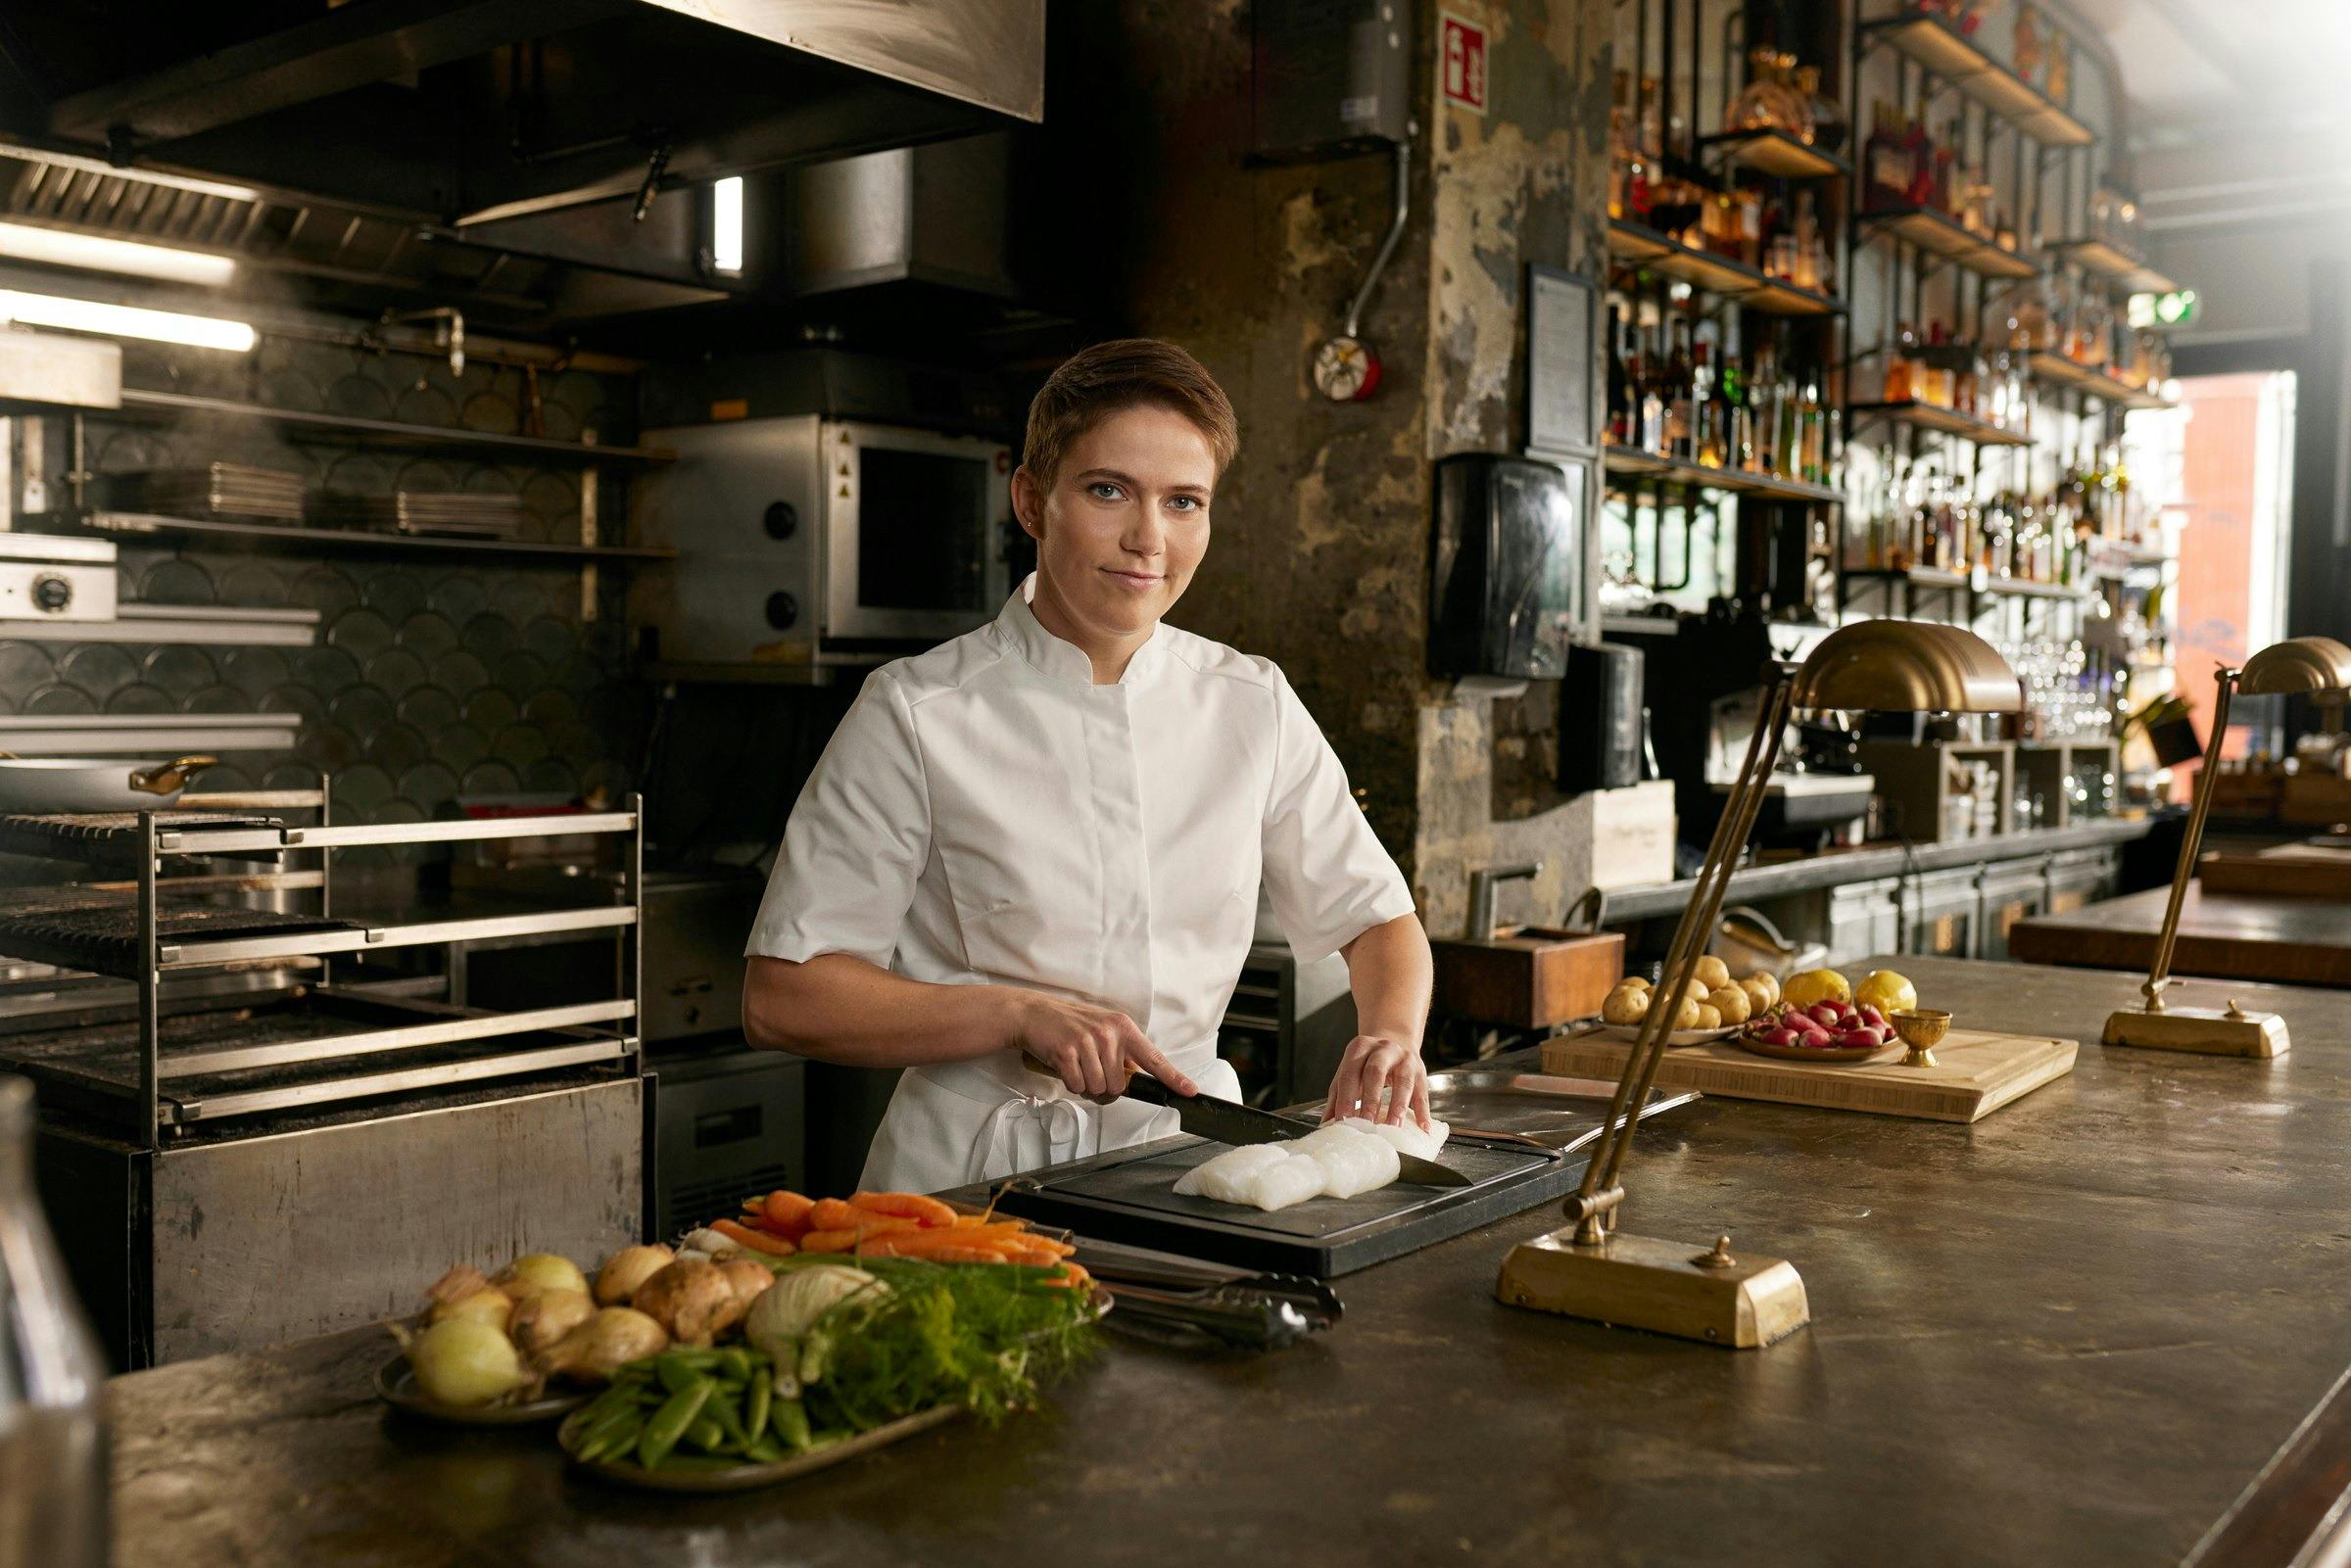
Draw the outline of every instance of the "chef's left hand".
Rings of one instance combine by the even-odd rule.
[[[1415,1042],[1380,1035],[1359,1035],[1350,1042],[1332,1078],[1324,1114],[1326,1120],[1358,1116],[1373,1120],[1401,1124],[1409,1111],[1424,1131],[1429,1125],[1428,1076]],[[1383,1088],[1386,1092],[1386,1105],[1381,1106]]]

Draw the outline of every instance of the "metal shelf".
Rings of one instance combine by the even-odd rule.
[[[1847,582],[1902,584],[1911,589],[1944,593],[1965,592],[1972,597],[2021,597],[2086,603],[2093,596],[2088,590],[2073,586],[1991,576],[1978,568],[1962,573],[1925,567],[1901,568],[1846,568],[1842,575]]]
[[[1887,43],[2018,129],[2021,133],[2050,147],[2084,147],[2097,140],[2089,127],[1939,18],[1911,12],[1861,25],[1864,34]]]
[[[1871,418],[1958,437],[1983,445],[2024,448],[2033,446],[2033,438],[1955,409],[1917,401],[1888,403],[1866,403],[1847,405],[1847,427],[1849,434]]]
[[[82,521],[90,529],[117,535],[172,535],[200,541],[245,542],[256,546],[392,556],[454,555],[481,559],[573,563],[673,560],[677,551],[664,546],[605,546],[431,537],[238,520],[182,518],[145,513],[105,511],[89,513]]]
[[[1814,179],[1842,176],[1850,172],[1850,166],[1839,157],[1776,128],[1722,133],[1700,138],[1696,144],[1702,153],[1716,152],[1729,164],[1780,178]]]
[[[1746,264],[1684,244],[1646,226],[1615,218],[1607,229],[1607,253],[1616,260],[1636,263],[1764,313],[1794,316],[1843,315],[1847,307],[1834,297],[1772,278]]]
[[[1913,207],[1863,212],[1856,220],[1865,229],[1888,235],[1980,276],[2014,279],[2034,277],[2041,270],[2036,261],[2019,253],[2004,250],[1937,210]]]
[[[243,419],[275,426],[293,440],[312,439],[384,447],[472,452],[492,457],[582,464],[619,463],[643,465],[674,461],[676,452],[663,449],[593,445],[577,441],[412,424],[401,421],[272,407],[233,400],[125,387],[121,391],[120,415],[165,419],[194,416]]]
[[[1611,476],[1649,479],[1704,490],[1768,499],[1842,505],[1846,498],[1840,489],[1787,478],[1662,457],[1636,448],[1609,446],[1604,452],[1604,469]]]
[[[2086,238],[2044,242],[2046,250],[2094,273],[2140,293],[2171,293],[2181,287],[2175,281],[2119,248],[2103,240]]]
[[[2173,402],[2143,388],[2135,388],[2104,372],[2048,350],[2034,350],[2027,360],[2036,379],[2057,386],[2078,390],[2108,404],[2128,409],[2165,409],[2176,405]]]
[[[218,606],[178,606],[123,603],[111,621],[72,621],[49,618],[0,619],[0,638],[17,641],[258,646],[314,646],[320,615],[317,611]]]

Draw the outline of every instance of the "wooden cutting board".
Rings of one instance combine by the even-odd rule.
[[[2079,1043],[2069,1039],[1953,1029],[1935,1050],[1939,1066],[1912,1069],[1900,1065],[1906,1049],[1896,1042],[1875,1056],[1847,1064],[1814,1064],[1757,1056],[1725,1041],[1668,1050],[1658,1068],[1655,1086],[1738,1098],[1969,1123],[2073,1069]],[[1630,1048],[1629,1042],[1588,1034],[1554,1038],[1541,1046],[1545,1071],[1568,1075],[1617,1077]]]
[[[2340,900],[2351,899],[2351,850],[2298,843],[2279,846],[2253,853],[2215,851],[2200,857],[2197,874],[2204,891],[2217,894],[2294,896]]]

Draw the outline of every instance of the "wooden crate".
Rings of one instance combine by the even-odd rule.
[[[1527,1029],[1553,1027],[1574,1020],[1596,1017],[1608,991],[1623,974],[1625,938],[1622,932],[1580,933],[1531,926],[1507,931],[1486,942],[1441,939],[1432,942],[1435,971],[1434,1009],[1441,1014]]]
[[[1655,1079],[1658,1088],[1699,1090],[1704,1094],[1957,1122],[1972,1122],[2073,1069],[2079,1043],[2070,1039],[1954,1029],[1936,1049],[1937,1068],[1902,1067],[1905,1050],[1897,1041],[1871,1058],[1849,1064],[1806,1063],[1757,1056],[1726,1041],[1667,1050]],[[1621,1072],[1630,1043],[1594,1034],[1555,1037],[1540,1048],[1546,1073],[1614,1080]]]
[[[1951,797],[1946,764],[1953,760],[1991,762],[1994,773],[1995,816],[1993,833],[2007,832],[2014,826],[2010,819],[2015,781],[2015,746],[2006,741],[1911,743],[1892,740],[1864,739],[1859,746],[1859,758],[1905,835],[1914,842],[1951,841],[1944,837],[1944,806]]]

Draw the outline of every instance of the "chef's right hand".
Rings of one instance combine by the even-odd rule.
[[[1145,1037],[1131,1018],[1113,1010],[1034,992],[1019,992],[1013,1044],[1050,1069],[1073,1093],[1106,1105],[1122,1093],[1131,1069],[1143,1070],[1180,1096],[1196,1094],[1197,1086]]]

